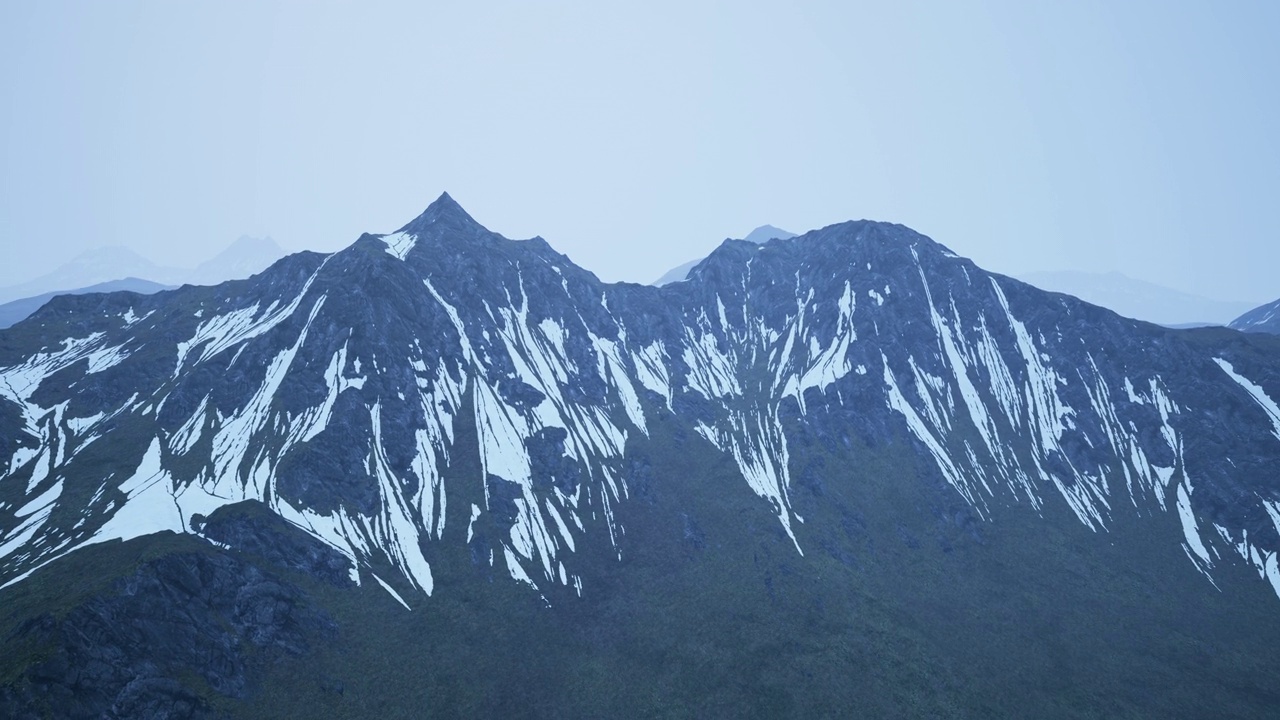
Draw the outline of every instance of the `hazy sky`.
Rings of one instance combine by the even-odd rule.
[[[323,3],[0,0],[0,285],[40,274],[92,247],[122,243],[163,264],[195,265],[245,233],[272,236],[288,249],[338,250],[364,232],[394,231],[446,189],[481,222],[511,238],[538,235],[605,280],[651,281],[668,269],[767,222],[795,232],[860,217],[905,223],[993,270],[1011,273],[1047,269],[1112,270],[1215,298],[1267,300],[1280,297],[1280,5],[1271,0],[1116,2],[596,2]]]

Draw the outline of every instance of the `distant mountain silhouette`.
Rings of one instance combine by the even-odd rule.
[[[142,294],[149,294],[174,287],[136,278],[130,277],[98,284],[87,287],[50,293],[0,304],[0,329],[10,327],[33,313],[54,297],[61,295],[77,295],[93,293],[104,293],[126,291]]]
[[[762,244],[772,239],[789,239],[797,236],[793,233],[766,224],[751,231],[743,240],[758,244]],[[686,279],[689,272],[704,258],[699,258],[685,263],[670,270],[651,284],[655,286],[661,286]]]
[[[1018,278],[1044,290],[1069,294],[1091,303],[1107,308],[1127,317],[1173,327],[1191,327],[1211,325],[1224,325],[1257,304],[1245,301],[1226,301],[1207,298],[1129,277],[1119,272],[1099,273],[1076,271],[1027,272]]]
[[[144,280],[163,287],[175,287],[183,284],[212,285],[232,279],[243,279],[260,272],[285,255],[285,251],[270,238],[256,238],[242,236],[223,251],[193,269],[161,266],[124,246],[109,246],[89,250],[49,273],[16,285],[0,288],[0,303],[32,299],[60,294],[81,292],[101,284],[126,279]]]

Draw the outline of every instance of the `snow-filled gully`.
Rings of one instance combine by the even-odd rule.
[[[1082,368],[1056,368],[1038,335],[1016,316],[999,282],[991,279],[989,309],[966,316],[949,295],[936,295],[922,269],[919,275],[935,344],[916,355],[892,356],[864,328],[880,329],[877,316],[906,296],[881,283],[868,289],[849,279],[831,298],[797,290],[795,309],[772,325],[745,303],[716,296],[711,307],[688,310],[682,334],[662,339],[632,340],[622,320],[590,327],[581,315],[553,316],[546,307],[574,307],[569,298],[529,298],[522,274],[503,304],[486,306],[492,318],[465,317],[428,278],[421,286],[453,331],[432,354],[424,352],[419,340],[402,358],[379,357],[347,340],[325,352],[323,399],[302,411],[283,412],[276,399],[329,299],[310,290],[314,274],[295,298],[260,309],[256,304],[203,319],[190,339],[178,344],[175,374],[225,352],[279,336],[288,318],[307,312],[295,337],[267,363],[259,384],[239,408],[218,411],[208,395],[171,433],[159,429],[128,478],[104,481],[90,509],[105,521],[70,533],[46,527],[64,489],[64,470],[112,412],[77,419],[30,401],[42,379],[86,357],[95,373],[128,359],[128,345],[107,346],[101,334],[73,340],[0,372],[0,396],[22,409],[26,430],[41,445],[17,450],[0,465],[0,483],[23,476],[26,493],[0,537],[0,563],[22,569],[8,583],[81,546],[164,530],[190,533],[192,518],[245,499],[261,500],[284,518],[343,553],[357,582],[370,577],[406,608],[418,606],[406,589],[428,596],[436,589],[428,546],[446,541],[446,517],[459,489],[446,487],[444,471],[456,453],[455,424],[474,423],[485,498],[470,505],[465,538],[471,544],[479,520],[492,511],[490,477],[513,485],[516,516],[487,561],[540,593],[556,585],[581,595],[589,585],[574,557],[598,533],[621,559],[626,531],[617,511],[631,496],[624,458],[629,440],[647,435],[655,413],[672,412],[680,396],[697,395],[713,414],[691,422],[701,436],[736,462],[746,488],[771,507],[798,553],[803,554],[802,519],[791,506],[790,452],[782,411],[790,402],[801,417],[813,412],[816,400],[840,404],[845,383],[871,383],[951,488],[985,519],[999,502],[1025,503],[1040,514],[1058,497],[1083,526],[1105,532],[1120,507],[1160,510],[1178,517],[1188,560],[1211,581],[1221,545],[1237,553],[1280,593],[1277,548],[1263,548],[1244,531],[1197,520],[1194,485],[1184,466],[1180,418],[1185,411],[1159,376],[1109,379],[1094,357]],[[344,393],[356,393],[372,428],[365,468],[380,501],[366,514],[344,505],[322,513],[280,493],[274,481],[280,460],[325,432]],[[530,443],[552,431],[563,434],[563,459],[582,469],[582,480],[571,493],[537,484]],[[1257,385],[1220,358],[1216,363],[1267,415],[1280,442],[1280,407]],[[386,424],[402,403],[419,417],[409,448],[396,447]],[[1073,465],[1068,439],[1104,444],[1109,461],[1095,468]],[[415,384],[382,398],[373,379],[394,366],[410,370]],[[194,479],[177,480],[172,467],[206,445],[211,454]],[[417,240],[411,235],[384,236],[387,254],[403,262]],[[514,403],[499,388],[518,382],[537,392],[538,403]],[[145,413],[165,399],[134,396],[114,413]],[[605,391],[593,399],[572,391],[587,375]],[[1152,423],[1159,447],[1139,441],[1138,422]],[[1280,501],[1259,500],[1280,533]],[[1028,453],[1012,451],[1012,438],[1030,438]],[[126,498],[115,506],[108,481]],[[392,458],[412,458],[401,468]]]

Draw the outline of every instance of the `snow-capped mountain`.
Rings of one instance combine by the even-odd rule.
[[[1231,322],[1229,326],[1234,329],[1246,332],[1261,332],[1275,334],[1280,334],[1280,300],[1276,300],[1246,312]]]
[[[764,225],[754,229],[743,240],[758,244],[763,244],[774,238],[786,239],[793,238],[795,234],[775,227],[771,225]],[[690,271],[703,259],[695,259],[674,268],[665,273],[658,279],[651,284],[655,286],[663,286],[671,283],[686,280]]]
[[[1246,302],[1211,299],[1129,277],[1119,272],[1097,273],[1078,271],[1047,271],[1022,274],[1018,277],[1025,282],[1045,290],[1073,295],[1090,303],[1110,309],[1124,316],[1173,327],[1224,325],[1254,305]]]
[[[847,571],[868,519],[836,498],[868,486],[857,467],[911,468],[882,492],[906,493],[920,481],[922,506],[886,504],[905,518],[932,516],[941,528],[979,538],[985,527],[1014,526],[1115,537],[1159,577],[1191,577],[1203,590],[1250,599],[1261,587],[1280,595],[1280,406],[1280,356],[1263,340],[1224,330],[1170,331],[985,271],[904,226],[850,221],[770,243],[727,240],[679,282],[663,287],[603,284],[538,238],[515,242],[488,231],[446,195],[394,234],[363,236],[341,253],[291,255],[252,279],[147,296],[124,294],[59,298],[0,336],[0,579],[10,591],[96,547],[166,531],[220,548],[237,547],[220,519],[247,502],[308,536],[307,566],[381,592],[416,612],[476,573],[555,608],[617,597],[617,584],[654,557],[704,551],[766,559],[769,598],[799,573]],[[741,519],[767,517],[777,542],[708,533],[705,523],[731,506]],[[674,479],[663,462],[718,469]],[[654,511],[676,506],[670,531],[655,530]],[[1051,564],[1059,549],[1032,544],[1031,552]],[[894,532],[918,544],[904,519]]]

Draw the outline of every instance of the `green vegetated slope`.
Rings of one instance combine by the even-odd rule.
[[[230,631],[246,682],[231,694],[190,669],[176,680],[193,695],[192,713],[251,717],[1270,717],[1280,705],[1274,679],[1280,667],[1280,603],[1251,570],[1224,560],[1215,587],[1180,556],[1177,517],[1121,515],[1109,534],[1088,531],[1062,503],[1048,502],[1041,517],[1027,505],[994,507],[989,521],[980,520],[920,461],[906,437],[880,447],[794,435],[791,457],[801,556],[762,501],[731,489],[742,482],[735,464],[672,421],[659,421],[630,447],[632,501],[619,507],[621,561],[607,550],[590,559],[582,598],[560,586],[543,596],[462,550],[429,555],[437,588],[430,599],[388,580],[414,609],[409,612],[367,575],[362,587],[344,586],[251,552],[218,550],[201,540],[168,534],[86,548],[0,593],[6,648],[0,680],[38,690],[38,669],[54,652],[29,631],[32,617],[61,617],[100,598],[125,595],[138,569],[174,556],[229,556],[293,589],[272,612],[294,618],[278,625],[295,633],[301,649],[264,644]],[[447,473],[457,478],[479,491],[479,457],[457,457]],[[465,532],[469,497],[451,498],[447,532]]]

